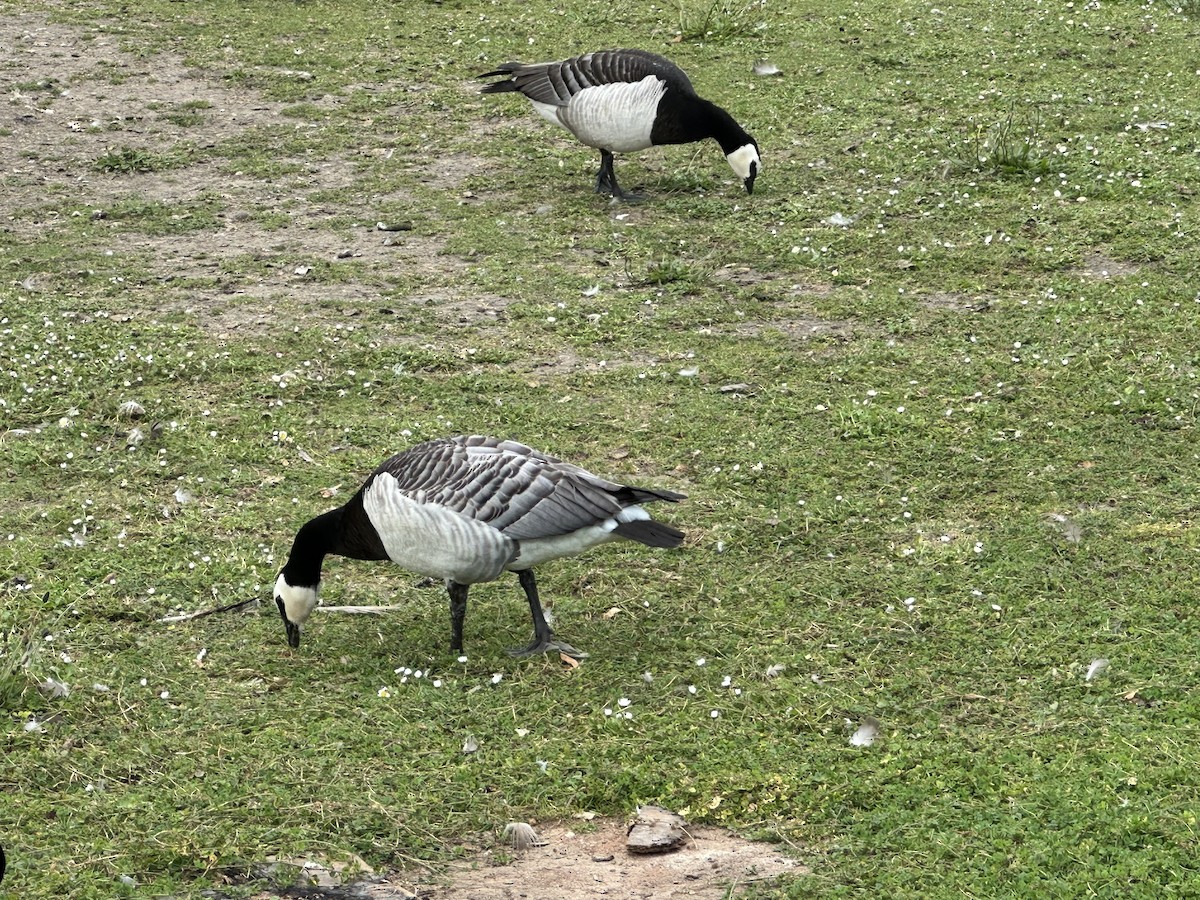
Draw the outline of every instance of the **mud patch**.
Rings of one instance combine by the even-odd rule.
[[[991,301],[985,297],[977,296],[973,297],[953,292],[934,291],[921,294],[916,300],[922,307],[932,310],[945,310],[959,312],[987,312],[991,307]]]
[[[1103,280],[1136,274],[1139,270],[1137,266],[1132,264],[1113,259],[1097,251],[1086,253],[1082,265],[1072,272],[1086,278]]]
[[[764,272],[748,266],[725,266],[713,273],[714,279],[749,288],[754,288],[767,285],[777,288],[785,286],[785,293],[795,296],[806,296],[825,297],[831,295],[834,289],[832,284],[796,279],[793,275],[771,272]]]
[[[817,338],[833,337],[842,340],[851,340],[857,331],[855,324],[847,321],[829,320],[804,314],[796,314],[788,317],[771,320],[746,322],[735,325],[731,330],[735,336],[750,338],[777,334],[794,341],[805,341]],[[729,333],[721,329],[703,328],[700,333],[711,334]]]
[[[695,900],[714,900],[739,896],[748,885],[768,883],[784,875],[797,876],[808,874],[810,870],[772,844],[745,840],[719,828],[689,828],[690,842],[678,851],[654,856],[633,856],[626,851],[626,822],[596,819],[594,830],[582,833],[566,822],[538,829],[544,844],[518,854],[506,866],[496,851],[482,851],[436,875],[428,872],[410,873],[342,886],[333,868],[311,863],[305,866],[306,879],[312,887],[257,894],[257,900],[294,896],[383,900],[513,900],[578,900],[599,897],[669,900],[686,897]]]

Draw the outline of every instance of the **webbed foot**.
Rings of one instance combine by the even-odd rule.
[[[506,651],[511,657],[526,657],[549,653],[561,653],[576,659],[583,659],[588,657],[587,653],[576,649],[567,643],[559,640],[551,634],[544,638],[536,637],[528,645],[522,648],[513,648]]]

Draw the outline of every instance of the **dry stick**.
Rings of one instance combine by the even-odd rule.
[[[163,617],[156,621],[162,623],[176,623],[195,619],[218,613],[237,610],[258,602],[257,597],[216,608],[201,610],[192,613]],[[378,615],[384,612],[401,609],[397,604],[386,606],[316,606],[316,611],[350,614],[369,614]]]
[[[313,611],[346,613],[347,614],[371,614],[378,615],[384,612],[402,609],[404,607],[397,605],[375,606],[358,606],[354,605],[346,606],[327,606],[319,605]]]
[[[250,598],[252,599],[235,602],[221,607],[203,610],[180,615],[163,617],[156,621],[162,623],[174,623],[186,621],[218,613],[237,610],[258,602],[258,598]]]

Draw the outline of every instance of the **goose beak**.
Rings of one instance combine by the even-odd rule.
[[[757,163],[752,162],[750,166],[750,173],[744,180],[744,185],[748,195],[752,194],[754,183],[756,179],[758,171],[758,167]]]
[[[276,602],[285,627],[288,644],[293,649],[298,649],[300,644],[300,626],[290,620],[287,616],[282,598],[276,596]]]

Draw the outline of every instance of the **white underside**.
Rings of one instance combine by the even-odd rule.
[[[620,511],[617,516],[567,534],[544,538],[521,540],[519,557],[505,567],[509,570],[516,571],[531,568],[544,562],[563,557],[577,555],[594,546],[621,538],[613,532],[619,523],[650,519],[649,515],[641,506],[632,506]]]
[[[384,472],[377,475],[363,495],[364,508],[390,559],[404,568],[426,576],[469,584],[494,580],[499,576],[514,554],[514,542],[492,527],[440,506],[420,503],[410,499],[398,490],[394,476]]]
[[[520,571],[557,558],[576,555],[594,546],[620,538],[613,532],[619,523],[649,519],[649,515],[640,505],[623,509],[616,516],[563,535],[520,540],[518,558],[512,559],[516,543],[491,526],[435,504],[424,504],[410,499],[397,490],[394,477],[385,472],[378,475],[364,493],[363,502],[367,514],[391,560],[402,567],[426,576],[469,584],[494,580],[505,570]]]
[[[614,152],[632,152],[652,147],[651,135],[659,103],[666,89],[665,83],[651,74],[637,83],[622,82],[588,87],[575,94],[564,107],[534,101],[533,106],[544,118],[567,129],[585,145]]]

